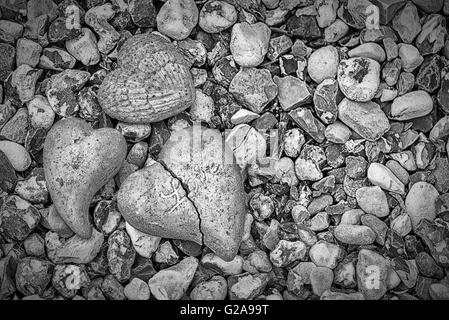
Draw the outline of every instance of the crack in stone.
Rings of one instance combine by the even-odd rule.
[[[200,211],[196,205],[195,201],[189,197],[191,192],[189,186],[170,169],[168,167],[164,162],[164,161],[159,159],[158,161],[164,168],[172,177],[173,178],[178,180],[181,186],[184,190],[186,194],[186,198],[191,202],[194,208],[198,218],[199,224],[199,231],[201,235],[201,239],[202,245],[205,245],[204,238],[204,234],[202,230],[202,220],[201,216]]]

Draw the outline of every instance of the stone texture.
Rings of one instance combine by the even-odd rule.
[[[411,219],[412,225],[414,229],[418,226],[419,222],[424,219],[427,219],[431,221],[436,217],[435,202],[439,194],[435,187],[430,184],[426,182],[420,182],[413,184],[408,193],[405,202],[406,210]]]
[[[357,57],[341,61],[338,68],[337,77],[340,89],[346,97],[354,101],[365,102],[370,100],[374,97],[379,85],[380,66],[378,62],[369,58]]]
[[[278,87],[278,96],[279,102],[281,106],[284,111],[290,111],[298,107],[308,103],[312,101],[312,96],[309,88],[305,81],[295,77],[291,76],[281,77],[275,76],[273,79]]]
[[[380,106],[373,102],[357,102],[344,98],[338,106],[338,118],[349,127],[361,136],[367,140],[374,141],[378,139],[391,128],[386,116],[380,108]]]
[[[278,88],[272,79],[269,71],[264,69],[248,68],[242,68],[232,80],[229,87],[229,92],[234,95],[235,99],[250,110],[256,113],[261,113],[265,106],[273,100],[277,96]]]

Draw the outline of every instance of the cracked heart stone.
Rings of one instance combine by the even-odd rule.
[[[146,167],[131,174],[121,185],[117,198],[118,208],[129,224],[140,231],[155,236],[161,237],[194,241],[202,245],[202,238],[199,225],[200,223],[196,210],[191,200],[187,198],[186,190],[182,186],[180,181],[174,177],[159,163],[155,161],[150,162]]]
[[[126,141],[118,131],[110,128],[105,128],[94,130],[86,121],[76,118],[67,118],[56,123],[48,133],[45,141],[43,159],[45,177],[50,194],[54,204],[61,217],[74,232],[83,238],[90,238],[92,234],[92,228],[89,218],[89,206],[95,193],[117,174],[126,156],[127,148]]]
[[[147,33],[137,35],[127,40],[119,51],[117,60],[118,68],[108,74],[99,89],[98,99],[104,111],[113,118],[129,123],[148,123],[160,121],[175,115],[192,106],[196,96],[192,77],[189,70],[189,64],[179,50],[162,36]]]
[[[196,126],[175,131],[163,147],[159,155],[159,162],[151,161],[148,166],[130,175],[121,185],[117,199],[118,208],[127,222],[140,231],[159,237],[187,240],[206,245],[221,258],[230,262],[237,253],[241,241],[246,210],[242,176],[231,150],[226,144],[219,130],[200,128]]]

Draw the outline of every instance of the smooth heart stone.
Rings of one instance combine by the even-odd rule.
[[[127,146],[124,138],[116,129],[106,128],[93,130],[89,124],[83,120],[75,118],[67,118],[56,123],[48,133],[45,141],[43,158],[45,176],[49,192],[56,208],[62,218],[71,229],[82,238],[91,238],[92,228],[89,219],[89,206],[95,193],[117,174],[126,156]]]
[[[127,222],[140,231],[160,237],[187,240],[206,245],[221,258],[230,262],[236,255],[240,245],[246,211],[243,181],[239,168],[235,161],[231,148],[226,146],[220,131],[195,126],[173,132],[170,138],[162,148],[159,157],[160,163],[152,162],[147,167],[132,174],[123,182],[118,193],[117,201],[118,207]]]

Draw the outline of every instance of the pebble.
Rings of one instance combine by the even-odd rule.
[[[329,291],[326,291],[321,295],[320,300],[365,300],[364,296],[360,293],[359,292],[351,293],[331,292],[333,291],[327,290]]]
[[[389,264],[386,259],[376,252],[372,251],[373,250],[361,249],[358,255],[358,261],[356,266],[358,289],[367,300],[379,300],[387,291],[387,281],[389,266]]]
[[[339,4],[340,3],[336,0],[322,0],[324,1],[315,2],[315,7],[317,11],[317,15],[316,19],[319,27],[321,28],[325,28],[329,26],[332,22],[334,22],[337,16],[337,11]]]
[[[171,267],[158,271],[148,282],[148,283],[152,296],[158,300],[180,300],[186,292],[189,286],[192,281],[198,266],[198,260],[193,257],[186,257],[179,263]]]
[[[242,273],[243,263],[243,258],[237,254],[232,261],[226,261],[222,259],[214,253],[208,253],[201,258],[201,265],[205,267],[216,271],[224,275],[233,275]]]
[[[9,75],[14,69],[16,52],[15,47],[9,44],[5,43],[0,43],[0,54],[2,58],[1,60],[0,58],[0,81],[5,81]]]
[[[26,108],[19,108],[15,114],[3,127],[0,131],[0,135],[9,140],[16,143],[20,144],[24,144],[29,124],[28,117],[28,113]]]
[[[436,261],[426,252],[422,251],[423,252],[419,252],[415,259],[417,267],[420,273],[421,274],[426,277],[435,278],[439,279],[443,278],[444,274],[443,268],[437,265]]]
[[[148,284],[144,281],[138,278],[133,278],[124,288],[123,292],[127,299],[130,300],[149,300],[150,298],[150,290]]]
[[[48,15],[45,14],[28,21],[24,24],[24,28],[23,37],[36,41],[43,47],[49,44],[47,29],[49,18],[48,20]]]
[[[304,107],[300,107],[289,112],[289,115],[297,125],[306,132],[316,141],[320,143],[324,141],[324,135],[325,127],[319,120],[315,118],[310,109]]]
[[[302,150],[299,157],[295,160],[295,171],[299,180],[304,180],[317,181],[323,178],[323,174],[321,168],[326,160],[326,156],[323,149],[318,146],[309,145],[305,145]]]
[[[337,49],[333,46],[326,46],[313,51],[308,60],[308,73],[312,80],[319,84],[324,80],[329,78],[331,79],[335,79],[339,63],[339,57]]]
[[[424,0],[412,0],[413,3],[417,5],[420,9],[427,13],[436,13],[440,11],[443,7],[443,5],[444,1],[442,0],[426,1]]]
[[[422,64],[416,77],[415,82],[417,89],[426,91],[431,94],[435,92],[440,88],[441,78],[441,69],[443,69],[444,65],[442,58],[438,55],[428,55],[424,60]]]
[[[303,242],[299,241],[294,242],[285,240],[280,240],[276,246],[270,253],[270,259],[274,266],[279,267],[284,267],[297,260],[300,260],[304,258],[306,253],[306,246]]]
[[[293,268],[289,270],[287,278],[287,287],[289,291],[295,294],[299,295],[305,290],[305,285],[311,285],[310,279],[310,275],[311,271],[317,267],[313,262],[301,262]]]
[[[305,142],[305,140],[304,136],[299,129],[295,128],[294,128],[287,130],[284,135],[283,141],[284,151],[287,156],[292,158],[296,158],[299,156],[301,149]]]
[[[44,204],[48,202],[49,195],[45,179],[44,172],[43,168],[34,168],[25,180],[18,181],[15,189],[15,193],[23,199],[28,201],[33,204],[42,203]]]
[[[63,297],[68,298],[72,298],[77,294],[78,290],[89,285],[90,281],[89,277],[84,267],[71,264],[64,265],[55,265],[54,271],[52,279],[52,283],[54,287]]]
[[[76,18],[73,17],[73,20],[66,24],[66,17],[59,17],[50,23],[48,30],[48,39],[50,43],[54,43],[71,39],[79,35],[80,31],[80,24],[76,25]],[[80,16],[80,14],[77,15]]]
[[[222,1],[218,1],[212,0],[204,4],[199,14],[199,25],[205,32],[210,33],[218,33],[223,31],[229,28],[237,22],[237,12],[234,6],[226,2]]]
[[[51,207],[41,210],[41,224],[46,228],[57,233],[60,236],[66,238],[73,236],[73,232],[64,221],[59,214],[56,209],[54,205],[49,206]]]
[[[397,233],[401,236],[404,237],[411,232],[412,229],[410,217],[406,214],[401,214],[391,221],[390,225],[391,229]]]
[[[101,5],[90,8],[85,14],[84,19],[86,24],[90,27],[97,33],[98,37],[98,49],[101,53],[106,54],[110,53],[114,48],[117,44],[120,39],[120,35],[115,29],[108,21],[112,19],[115,14],[114,7],[110,3],[106,3]],[[81,30],[75,35],[66,40],[72,39],[80,34]]]
[[[272,271],[272,264],[266,252],[259,249],[256,249],[256,250],[250,253],[245,259],[243,263],[243,270],[249,272],[253,274],[268,272]]]
[[[13,167],[16,171],[21,172],[27,170],[31,164],[31,158],[28,152],[24,147],[14,142],[4,140],[0,142],[0,151],[6,156]]]
[[[52,274],[54,269],[54,265],[51,262],[32,257],[24,257],[17,265],[15,280],[16,286],[18,291],[22,294],[26,296],[31,295],[42,295],[44,291],[52,279]]]
[[[353,210],[346,211],[341,217],[340,223],[343,224],[359,225],[361,221],[360,222],[361,217],[366,213],[362,210],[358,209],[351,209]]]
[[[69,54],[86,66],[96,65],[101,59],[101,55],[98,49],[97,41],[95,36],[93,32],[88,28],[82,28],[80,34],[72,39],[66,41],[65,44],[66,49]]]
[[[449,300],[449,286],[445,284],[438,283],[434,283],[430,285],[429,292],[430,297],[434,300]]]
[[[106,297],[111,300],[125,300],[126,297],[124,293],[124,288],[120,283],[112,274],[108,274],[104,279],[102,283],[101,284],[101,290]]]
[[[132,242],[134,248],[139,255],[146,258],[150,258],[157,249],[162,238],[155,236],[149,235],[139,231],[133,227],[128,223],[126,223],[126,230]]]
[[[379,44],[372,42],[368,42],[370,43],[365,43],[355,48],[348,51],[348,55],[350,58],[359,57],[369,58],[381,63],[386,60],[386,55],[384,50]]]
[[[362,187],[356,191],[356,197],[358,205],[360,206],[362,210],[369,214],[372,214],[377,217],[381,218],[385,217],[389,215],[389,208],[386,194],[378,185],[373,187]]]
[[[405,6],[401,10],[394,18],[392,22],[392,27],[398,34],[401,39],[403,43],[409,44],[413,42],[413,41],[421,31],[421,26],[417,8],[412,2],[407,2]]]
[[[313,245],[310,249],[309,254],[310,259],[316,266],[325,267],[332,269],[336,267],[339,261],[343,258],[344,254],[343,249],[337,245],[323,240],[319,240],[318,242]]]
[[[449,83],[449,68],[447,67],[446,67],[441,70],[441,83],[439,91],[437,96],[437,100],[442,109],[445,113],[449,113]]]
[[[346,36],[349,31],[349,27],[345,22],[340,19],[337,18],[331,25],[325,28],[324,33],[324,40],[328,43],[334,43]]]
[[[104,240],[104,235],[94,229],[91,238],[87,239],[84,239],[76,235],[66,240],[63,238],[60,239],[57,233],[49,231],[45,237],[45,244],[48,257],[53,263],[58,264],[70,263],[81,264],[86,264],[92,261],[97,255],[99,253]]]
[[[328,228],[330,224],[330,220],[329,215],[325,212],[320,212],[313,217],[307,225],[309,226],[311,231],[316,232],[324,231],[324,230],[328,229]]]
[[[387,61],[390,61],[398,57],[399,48],[395,41],[391,38],[385,38],[382,40],[384,47]]]
[[[274,211],[274,203],[272,199],[271,198],[260,193],[256,193],[251,199],[249,203],[249,205],[256,220],[261,221],[265,220],[265,219],[269,218]]]
[[[199,16],[198,8],[193,0],[168,0],[161,8],[158,13],[156,18],[158,31],[167,36],[176,40],[182,40],[187,38],[198,22]]]
[[[136,26],[141,27],[154,27],[156,24],[156,10],[154,5],[152,1],[133,0],[129,1],[128,10],[132,20]]]
[[[151,133],[152,128],[150,124],[146,124],[142,123],[143,124],[135,123],[128,123],[119,121],[116,126],[115,129],[121,133],[125,138],[128,141],[134,142],[135,143],[143,140],[149,137]]]
[[[263,273],[253,275],[248,273],[242,273],[244,274],[230,276],[228,279],[228,293],[230,300],[249,300],[253,299],[261,294],[267,285],[270,278],[269,274]]]
[[[265,107],[278,95],[278,88],[275,82],[273,82],[270,72],[266,69],[246,68],[242,68],[232,80],[229,86],[229,92],[234,96],[237,101],[255,113],[260,114]]]
[[[214,114],[215,106],[213,99],[209,96],[203,93],[200,89],[196,89],[196,98],[194,103],[190,109],[190,113],[192,121],[200,121],[210,123],[212,118]]]
[[[31,126],[35,128],[40,128],[49,129],[52,125],[54,121],[55,114],[47,100],[44,96],[39,95],[35,95],[34,98],[27,103],[27,108]]]
[[[367,162],[363,157],[359,156],[355,157],[356,156],[349,156],[345,158],[345,161],[346,165],[345,169],[347,176],[354,179],[362,179],[367,176],[366,175],[367,166]]]
[[[320,118],[325,124],[329,124],[334,123],[337,117],[338,110],[336,101],[338,92],[338,84],[336,80],[332,79],[325,79],[319,84],[315,90],[313,100],[315,109]]]
[[[429,15],[424,19],[421,32],[418,36],[415,41],[416,46],[421,54],[422,55],[435,54],[439,52],[444,46],[445,38],[447,37],[446,20],[442,15],[434,14]]]
[[[293,42],[291,38],[285,35],[282,35],[278,37],[271,38],[269,42],[269,46],[268,51],[266,56],[272,61],[276,61],[279,57],[287,53],[293,46]]]
[[[433,108],[433,102],[430,96],[427,92],[422,90],[410,92],[398,97],[393,101],[390,112],[392,118],[401,121],[413,119],[425,116],[431,112]]]
[[[24,244],[24,248],[27,254],[31,256],[41,257],[41,256],[45,255],[45,243],[43,238],[37,233],[32,233],[25,239]]]
[[[18,23],[13,21],[0,19],[0,39],[4,42],[13,44],[22,36],[23,32],[23,27],[22,25]]]
[[[306,83],[306,82],[298,78],[291,76],[282,77],[274,76],[273,81],[277,85],[278,89],[278,99],[282,109],[285,111],[290,111],[298,107],[311,102],[312,100],[312,95],[310,89]]]
[[[39,44],[31,40],[25,38],[21,38],[17,40],[16,49],[16,65],[19,66],[22,64],[26,64],[32,67],[36,67],[39,62],[40,55],[41,57],[42,48]]]
[[[410,217],[412,224],[414,230],[417,227],[420,221],[424,219],[433,220],[436,216],[435,202],[439,194],[433,185],[426,182],[421,181],[413,184],[408,193],[405,200],[405,204],[407,213]]]
[[[407,185],[409,181],[409,176],[408,172],[396,161],[394,160],[390,160],[385,164],[387,168],[389,168],[398,179],[405,185]]]
[[[16,292],[15,275],[17,264],[17,258],[13,255],[8,255],[1,259],[0,260],[0,269],[2,276],[0,283],[1,284],[0,297],[1,299],[5,299],[10,296],[11,296]]]
[[[96,228],[106,235],[110,234],[116,230],[120,222],[121,218],[120,212],[118,210],[116,202],[112,202],[108,200],[100,200],[97,204],[94,210],[93,218]]]
[[[358,245],[367,245],[371,244],[375,241],[376,235],[372,229],[366,226],[362,225],[356,225],[340,224],[334,229],[334,234],[335,238],[345,244]]]
[[[173,265],[177,263],[179,259],[178,255],[173,248],[173,247],[169,241],[164,241],[166,242],[161,243],[158,248],[155,252],[153,256],[153,260],[157,263],[165,267],[165,266],[169,266]]]
[[[259,22],[251,25],[246,22],[234,24],[231,35],[230,48],[233,58],[237,64],[243,67],[255,67],[259,65],[263,62],[264,58],[268,51],[269,43],[271,32],[266,24]]]
[[[380,187],[385,190],[397,193],[401,195],[405,194],[404,188],[405,189],[404,185],[387,167],[380,163],[373,162],[369,165],[368,169],[367,176],[370,182],[375,185]]]
[[[399,58],[401,59],[403,70],[406,72],[412,72],[423,63],[424,59],[418,49],[412,45],[408,44],[404,44],[402,43],[398,45],[399,51]]]
[[[409,171],[416,171],[417,169],[417,164],[416,164],[414,155],[411,150],[407,150],[402,152],[397,153],[393,153],[389,156],[394,160],[395,160],[400,163],[400,165]]]
[[[417,234],[423,241],[429,250],[429,252],[435,260],[438,265],[445,268],[449,267],[449,240],[447,227],[427,219],[423,219],[414,230],[415,234]]]
[[[112,275],[120,282],[124,282],[131,278],[131,268],[134,262],[135,258],[136,252],[131,242],[131,240],[125,230],[117,230],[109,236],[108,241],[108,246],[107,257],[108,261],[109,269]]]
[[[50,77],[50,79],[45,92],[49,103],[55,113],[60,116],[65,117],[69,117],[78,111],[79,105],[77,101],[77,97],[75,93],[81,89],[90,77],[89,72],[84,71],[67,69]]]
[[[310,41],[318,38],[322,35],[316,19],[314,16],[306,15],[302,15],[300,16],[293,16],[288,19],[286,24],[286,28],[289,33],[294,37]]]
[[[324,133],[326,139],[331,142],[341,144],[345,144],[349,139],[352,133],[351,131],[346,125],[339,121],[335,121],[334,123],[328,125]]]
[[[380,66],[378,62],[370,58],[356,57],[341,61],[338,68],[337,77],[340,89],[347,98],[359,102],[365,102],[371,100],[375,95],[379,86]]]
[[[352,101],[346,98],[344,98],[338,106],[338,118],[349,127],[362,137],[370,141],[375,141],[385,134],[390,128],[390,124],[385,114],[382,110],[379,105],[372,101],[366,102],[360,102]]]
[[[242,124],[235,127],[231,130],[226,138],[226,142],[233,151],[236,159],[237,164],[243,169],[249,164],[254,163],[257,159],[265,156],[266,150],[266,142],[264,137],[255,129],[246,124]]]
[[[415,84],[415,77],[413,73],[407,72],[401,72],[397,84],[398,91],[398,95],[401,96],[412,90]]]
[[[243,124],[247,124],[256,119],[260,117],[258,114],[243,108],[242,108],[234,114],[231,118],[231,123],[235,125]]]
[[[227,282],[225,278],[219,275],[215,275],[210,279],[200,283],[194,287],[190,294],[190,300],[223,300],[226,298],[228,289],[227,286]]]
[[[9,79],[11,85],[16,91],[19,99],[21,103],[25,103],[29,101],[34,97],[36,85],[37,81],[42,74],[43,70],[35,69],[25,64],[21,64],[23,65],[18,66],[16,70],[12,73]]]
[[[320,296],[326,291],[330,289],[332,285],[334,278],[334,274],[332,270],[326,267],[317,267],[313,269],[312,270],[310,274],[310,280],[313,292],[315,295]]]
[[[392,61],[388,62],[387,63],[383,68],[382,71],[382,79],[385,80],[386,84],[389,86],[395,86],[398,80],[401,73],[401,61],[398,57]],[[387,90],[383,89],[382,91],[382,95],[381,100],[382,102],[382,98],[385,99],[384,92]],[[395,97],[391,99],[392,101]]]
[[[76,60],[74,57],[64,50],[56,48],[44,48],[41,55],[39,59],[39,68],[48,69],[57,71],[61,71],[65,69],[71,69],[75,66]]]

